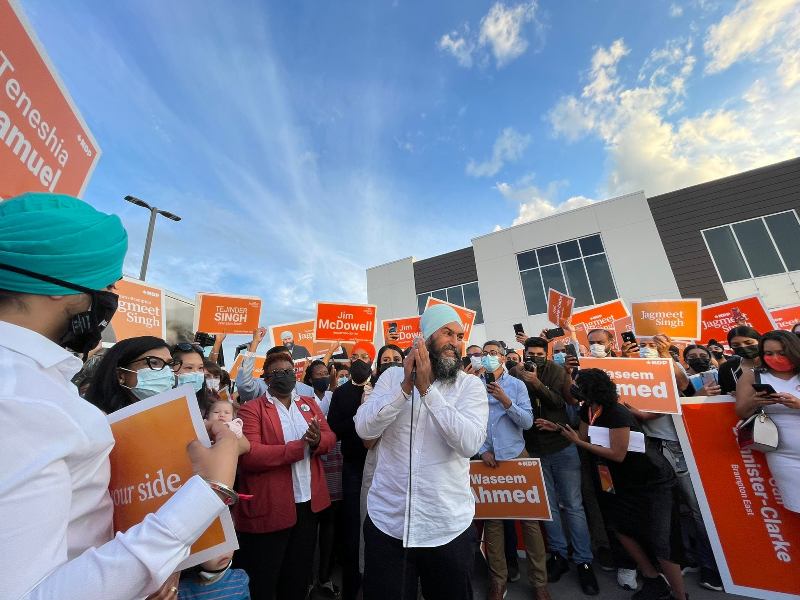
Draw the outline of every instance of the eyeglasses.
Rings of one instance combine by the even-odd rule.
[[[182,342],[174,345],[171,350],[171,353],[180,352],[196,352],[204,356],[202,347],[197,344],[186,342]]]
[[[491,350],[489,351],[485,351],[481,354],[484,356],[501,356],[500,352],[496,350]]]
[[[182,364],[182,361],[174,359],[170,360],[165,360],[159,357],[153,356],[145,356],[145,357],[132,361],[127,365],[129,366],[137,362],[145,361],[149,369],[157,371],[161,371],[166,367],[170,367],[174,369],[180,368]]]
[[[270,371],[265,374],[266,377],[271,377],[283,375],[295,377],[295,371],[292,369],[275,369],[277,370]]]
[[[475,353],[471,353],[467,355],[470,357],[477,357],[479,358],[483,356],[482,352],[479,352]]]

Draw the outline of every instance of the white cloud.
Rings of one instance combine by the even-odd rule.
[[[674,18],[679,17],[683,14],[683,7],[678,4],[674,3],[669,6],[669,12],[670,16]]]
[[[589,205],[595,201],[582,195],[571,197],[563,201],[555,200],[560,190],[566,185],[566,181],[553,181],[546,188],[542,189],[532,183],[532,175],[524,178],[515,184],[510,184],[506,182],[498,182],[495,187],[505,198],[518,203],[518,216],[513,220],[512,226],[546,217],[558,213]]]
[[[741,60],[750,59],[761,61],[773,61],[779,64],[779,73],[785,87],[791,87],[800,80],[800,0],[739,0],[734,10],[709,29],[704,44],[704,48],[709,60],[705,70],[709,74],[723,71]]]
[[[478,163],[471,159],[466,168],[466,173],[471,176],[476,177],[484,177],[496,175],[503,167],[506,162],[518,160],[529,144],[531,139],[529,135],[523,135],[511,127],[507,127],[500,134],[494,143],[491,158],[483,162]]]
[[[676,118],[684,109],[696,63],[690,40],[672,40],[650,54],[643,62],[635,83],[626,82],[620,75],[617,66],[629,54],[623,40],[617,40],[608,47],[595,50],[581,95],[562,97],[548,115],[555,134],[572,141],[585,136],[597,137],[605,144],[607,172],[601,193],[610,196],[642,189],[650,196],[797,156],[800,151],[800,87],[793,83],[787,88],[787,80],[780,68],[764,70],[762,78],[751,85],[745,93],[722,100],[718,106],[709,108],[698,114]],[[763,47],[767,54],[784,42],[776,38],[774,42]]]
[[[494,58],[497,68],[502,68],[523,54],[530,45],[526,32],[527,25],[533,25],[535,39],[540,42],[543,38],[543,27],[536,17],[537,11],[537,0],[531,0],[507,7],[503,2],[496,2],[481,20],[478,33],[471,32],[469,25],[465,24],[462,32],[454,31],[444,34],[439,40],[437,45],[443,51],[455,57],[460,66],[470,68],[474,63],[484,67],[489,61],[489,51]]]
[[[455,57],[459,65],[466,68],[470,68],[473,63],[472,54],[475,48],[474,42],[469,40],[469,26],[465,25],[463,35],[456,31],[442,35],[438,44],[439,48]]]

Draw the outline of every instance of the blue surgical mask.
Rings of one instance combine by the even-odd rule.
[[[566,359],[566,352],[556,352],[554,353],[553,354],[553,362],[562,366],[565,365]]]
[[[179,374],[177,375],[177,386],[187,384],[191,384],[195,393],[199,392],[202,388],[205,381],[205,374],[201,371]]]
[[[642,346],[644,347],[640,347],[639,353],[641,358],[645,358],[652,359],[659,358],[659,354],[656,348]]]
[[[166,367],[160,370],[154,370],[149,368],[145,368],[135,371],[137,378],[137,383],[134,387],[128,388],[140,401],[174,388],[175,378],[173,371]],[[128,369],[122,369],[128,371],[135,372]]]
[[[345,384],[349,379],[348,377],[342,376],[338,378],[337,382],[338,386],[341,386]]]
[[[482,357],[481,362],[482,366],[489,372],[493,372],[497,370],[500,365],[500,359],[496,356],[487,355]]]

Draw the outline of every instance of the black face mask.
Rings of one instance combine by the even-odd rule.
[[[759,356],[759,350],[758,345],[749,345],[747,346],[742,346],[734,349],[734,354],[744,359],[753,359]]]
[[[95,290],[48,276],[9,265],[0,264],[0,268],[14,272],[90,295],[92,300],[90,310],[71,316],[66,332],[59,342],[61,346],[77,353],[85,355],[99,344],[101,340],[102,332],[110,322],[118,307],[118,295],[104,290]]]
[[[312,381],[312,386],[315,391],[316,392],[320,393],[324,392],[328,389],[329,385],[329,377],[323,377],[321,378],[314,378],[310,381]]]
[[[512,360],[507,360],[505,363],[506,369],[509,371],[513,369],[517,366],[518,363]]]
[[[362,384],[367,381],[371,374],[371,366],[361,359],[354,361],[351,365],[350,371],[351,379],[354,384]]]
[[[692,358],[687,360],[688,366],[696,373],[700,373],[705,372],[709,370],[711,365],[709,359],[705,358]]]
[[[719,360],[723,359],[724,355],[724,353],[720,351],[712,351],[712,355],[715,359]]]
[[[269,380],[268,385],[276,393],[280,395],[288,395],[294,390],[296,383],[296,377],[292,374],[280,373],[272,376]]]
[[[534,356],[529,359],[530,360],[534,363],[537,368],[540,368],[546,364],[547,360],[546,356],[540,356],[536,355],[538,356]]]
[[[402,366],[402,363],[395,362],[393,361],[394,362],[385,363],[381,363],[378,367],[378,373],[381,374],[390,368],[394,367],[398,367]]]

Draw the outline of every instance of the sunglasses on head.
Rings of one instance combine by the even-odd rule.
[[[197,344],[186,342],[182,342],[174,345],[171,349],[171,353],[180,352],[194,352],[198,353],[204,357],[203,348]]]

